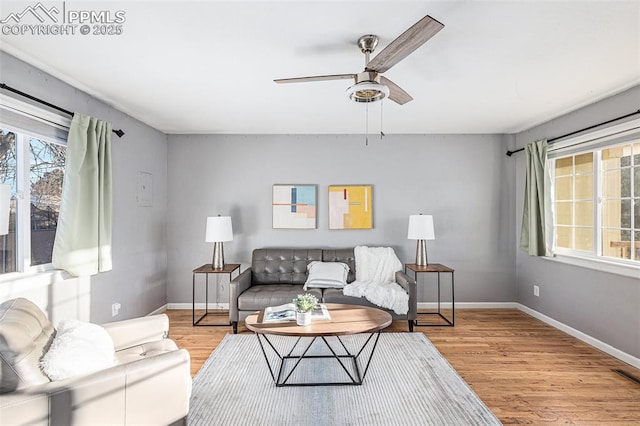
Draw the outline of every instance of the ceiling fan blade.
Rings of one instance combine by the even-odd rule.
[[[408,93],[398,86],[393,82],[387,78],[381,75],[380,79],[380,83],[385,85],[389,88],[390,92],[389,99],[401,105],[411,101],[413,99]]]
[[[355,75],[353,74],[338,74],[334,75],[313,76],[292,78],[274,79],[274,82],[281,84],[282,83],[296,83],[305,82],[322,81],[333,80],[350,79],[354,79]]]
[[[427,15],[399,36],[382,50],[381,52],[366,65],[367,69],[381,73],[385,72],[399,62],[418,48],[441,30],[445,26],[441,23],[428,15]]]

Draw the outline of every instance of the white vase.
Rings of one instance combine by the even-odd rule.
[[[297,325],[303,326],[311,324],[311,317],[312,311],[307,311],[309,312],[297,312],[296,315],[296,319]]]

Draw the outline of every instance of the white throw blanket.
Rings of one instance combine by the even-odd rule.
[[[392,247],[376,247],[358,246],[354,248],[356,268],[356,280],[343,288],[343,293],[348,296],[359,297],[364,297],[375,305],[389,309],[400,315],[407,314],[409,296],[404,289],[395,282],[395,273],[403,268]]]

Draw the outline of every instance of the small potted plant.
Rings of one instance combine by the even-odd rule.
[[[311,322],[311,315],[313,309],[317,303],[317,298],[311,294],[307,293],[299,296],[292,300],[296,308],[296,321],[298,325],[309,325]]]

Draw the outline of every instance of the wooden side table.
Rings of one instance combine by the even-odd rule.
[[[455,308],[454,285],[454,269],[448,267],[444,265],[435,263],[424,266],[419,266],[415,264],[405,264],[405,273],[410,269],[414,274],[414,278],[418,283],[418,273],[437,273],[437,312],[423,312],[418,315],[437,315],[446,322],[443,324],[420,324],[416,318],[415,325],[418,326],[454,326],[455,320]],[[450,273],[451,275],[452,316],[450,320],[443,315],[441,311],[441,282],[440,277],[441,273]]]
[[[225,264],[223,268],[219,270],[213,269],[212,264],[205,264],[193,270],[192,285],[193,300],[192,307],[192,320],[193,326],[199,325],[202,326],[228,326],[231,324],[227,321],[225,324],[199,324],[208,314],[216,315],[220,315],[220,313],[210,312],[208,304],[209,284],[209,274],[228,274],[231,281],[233,272],[237,270],[239,275],[240,264]],[[196,320],[195,315],[195,300],[196,274],[205,274],[205,311],[203,315]],[[218,295],[218,289],[216,289],[216,304],[219,304]],[[224,312],[223,315],[228,315],[228,312]]]

